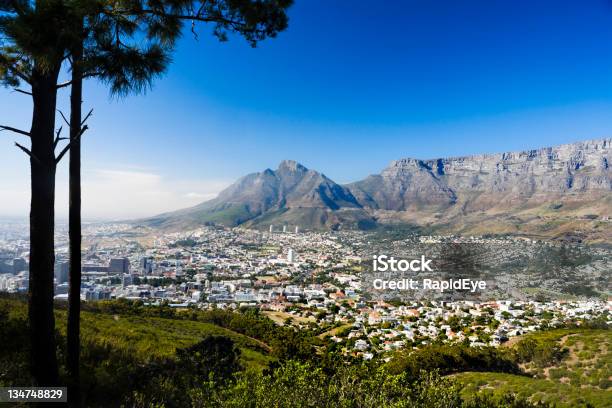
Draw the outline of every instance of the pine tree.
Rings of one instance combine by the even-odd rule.
[[[0,127],[29,137],[32,148],[17,144],[30,158],[31,177],[29,315],[31,346],[31,373],[38,385],[53,385],[58,383],[58,368],[54,336],[53,293],[55,174],[57,164],[70,148],[76,147],[70,168],[73,178],[71,193],[74,215],[70,220],[74,230],[69,234],[75,241],[71,248],[71,265],[79,264],[71,273],[71,326],[69,340],[72,355],[69,365],[78,368],[78,307],[74,295],[80,286],[80,230],[80,188],[80,153],[80,139],[86,129],[79,114],[83,79],[94,76],[108,85],[112,93],[123,95],[144,90],[151,85],[153,78],[164,71],[169,61],[169,55],[186,22],[190,22],[193,30],[197,22],[214,24],[214,35],[224,41],[231,32],[240,34],[252,44],[276,34],[287,27],[286,11],[292,0],[211,0],[199,1],[177,0],[97,0],[0,0],[0,77],[5,86],[16,87],[26,83],[31,90],[19,90],[30,95],[34,104],[30,132],[7,126]],[[56,155],[55,151],[61,141],[61,130],[56,132],[56,115],[57,89],[74,85],[69,143]],[[57,83],[60,72],[68,57],[73,61],[73,80],[63,84]],[[147,40],[144,45],[133,37],[143,32]],[[83,57],[78,55],[82,43]]]

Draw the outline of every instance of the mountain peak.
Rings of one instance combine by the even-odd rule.
[[[278,171],[283,171],[281,170],[292,172],[304,172],[309,170],[304,166],[296,161],[292,160],[284,160],[279,164]]]

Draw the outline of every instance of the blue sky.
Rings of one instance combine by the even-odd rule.
[[[277,165],[281,159],[295,159],[339,182],[354,181],[381,170],[392,160],[403,157],[429,158],[526,149],[612,135],[612,3],[604,0],[578,1],[439,1],[431,0],[379,1],[343,1],[296,0],[287,31],[253,49],[239,37],[220,44],[202,27],[198,42],[187,32],[177,48],[171,68],[147,94],[112,100],[105,88],[92,81],[86,85],[84,109],[95,108],[84,142],[84,216],[114,218],[138,216],[191,205],[210,197],[239,176]],[[0,179],[0,215],[27,215],[28,170],[26,157],[11,144],[19,137],[0,132],[0,173],[9,175]],[[0,122],[28,129],[31,107],[27,97],[4,89],[0,90]],[[65,214],[65,168],[58,173],[58,215]],[[60,103],[67,104],[68,92],[61,92]]]

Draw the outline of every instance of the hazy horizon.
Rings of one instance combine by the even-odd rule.
[[[136,212],[131,214],[115,216],[95,215],[84,214],[84,222],[103,222],[124,221],[156,215],[166,212],[186,208],[214,198],[225,188],[235,182],[241,177],[254,173],[261,172],[267,169],[276,169],[278,164],[292,158],[284,158],[277,161],[275,165],[271,165],[264,168],[252,170],[235,179],[216,184],[203,181],[200,186],[205,189],[209,189],[207,193],[194,192],[176,196],[169,196],[167,190],[164,190],[161,178],[153,174],[135,171],[129,172],[98,172],[97,177],[103,176],[96,181],[85,179],[83,183],[84,195],[84,201],[91,201],[90,197],[99,197],[103,196],[110,197],[113,201],[117,199],[112,193],[116,191],[121,191],[120,183],[129,184],[131,177],[141,188],[150,185],[157,185],[157,190],[149,190],[149,194],[161,196],[165,195],[167,199],[163,205],[175,204],[179,207],[161,207],[153,213],[145,213]],[[11,219],[22,221],[27,220],[28,214],[6,214],[0,213],[0,221]],[[389,163],[395,160],[408,158],[424,160],[443,158],[457,158],[461,156],[447,157],[432,157],[426,158],[405,156],[390,159]],[[60,223],[67,222],[67,213],[58,212],[56,207],[56,221]],[[61,203],[62,199],[68,195],[60,183],[57,200]],[[313,168],[302,162],[294,160],[308,168],[329,176],[323,169]],[[578,140],[568,143],[576,143],[611,138],[603,137],[601,138]],[[485,152],[464,156],[473,156],[479,154],[495,154],[511,152],[507,151]],[[529,150],[550,147],[552,146],[534,146],[521,150]],[[348,184],[361,179],[338,182],[340,184]],[[101,182],[105,175],[109,179],[105,182]],[[191,184],[190,189],[197,188],[196,184]],[[375,173],[379,173],[385,168],[381,168]],[[133,206],[127,206],[128,210],[133,209]],[[24,191],[28,196],[30,191]],[[128,185],[123,187],[128,189]]]

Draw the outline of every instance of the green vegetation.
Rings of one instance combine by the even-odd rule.
[[[488,371],[514,373],[519,373],[519,368],[510,352],[490,347],[475,348],[464,345],[433,345],[413,351],[408,350],[397,353],[388,364],[391,373],[405,373],[411,378],[416,378],[422,369],[428,371],[437,370],[444,374],[467,371]]]
[[[533,333],[515,345],[516,351],[525,349],[524,345],[537,343],[541,352],[537,352],[532,359],[524,364],[525,371],[539,378],[555,380],[585,389],[598,389],[612,391],[612,385],[609,379],[612,372],[612,357],[609,352],[612,342],[612,334],[609,330],[597,329],[562,329],[539,333]]]
[[[220,208],[215,208],[203,213],[198,214],[198,221],[206,223],[220,224],[230,226],[237,226],[252,218],[253,216],[246,205],[237,205],[231,204]]]
[[[82,311],[81,316],[81,332],[82,342],[93,347],[99,347],[110,350],[121,350],[140,361],[149,362],[173,356],[177,348],[189,347],[193,345],[199,340],[207,336],[223,336],[232,340],[241,350],[241,363],[248,367],[263,368],[274,358],[269,354],[270,347],[263,342],[215,324],[189,320],[173,319],[151,316],[144,316],[114,313],[110,314]],[[25,322],[27,314],[25,307],[21,307],[19,301],[12,301],[0,300],[0,310],[10,308],[12,317],[18,317]],[[56,312],[56,324],[60,335],[65,335],[66,329],[66,311],[59,308]]]
[[[173,356],[177,348],[192,346],[198,340],[210,335],[223,336],[232,340],[242,351],[243,365],[264,367],[271,359],[267,352],[267,346],[256,340],[213,324],[151,317],[125,316],[114,316],[99,314],[94,315],[86,312],[82,316],[82,337],[84,342],[101,344],[114,349],[130,350],[139,360],[148,361],[154,358],[165,358]],[[59,324],[60,332],[64,333],[64,324]],[[62,315],[58,317],[58,323],[62,322]]]
[[[141,302],[121,301],[84,303],[82,317],[82,360],[81,379],[85,406],[178,407],[405,407],[528,408],[541,401],[572,406],[589,403],[596,407],[606,406],[610,393],[606,375],[610,370],[607,352],[610,338],[607,330],[567,329],[531,334],[512,347],[498,349],[436,344],[399,352],[388,363],[381,359],[366,362],[361,359],[343,356],[335,343],[314,331],[278,325],[252,309],[240,311],[183,309],[177,310],[166,305],[148,306]],[[3,349],[0,359],[0,385],[29,385],[26,305],[23,299],[2,295],[0,299],[0,339]],[[56,309],[58,345],[65,344],[65,305],[58,304]],[[588,380],[583,384],[565,380],[567,373],[579,372]],[[546,346],[558,346],[550,359]],[[58,360],[64,362],[64,348],[58,351]],[[547,377],[533,378],[541,370]]]
[[[184,239],[178,240],[172,244],[168,246],[172,248],[181,247],[186,247],[188,248],[196,246],[198,242],[195,240],[191,238],[186,238],[188,239]]]
[[[612,372],[612,358],[609,351],[612,346],[612,331],[604,329],[569,328],[532,333],[525,336],[508,350],[519,364],[525,374],[519,375],[496,373],[478,373],[472,372],[459,374],[455,377],[465,386],[462,392],[466,396],[479,391],[490,393],[494,395],[502,395],[511,392],[534,401],[543,401],[553,403],[560,407],[609,407],[612,401],[612,384],[609,379]]]
[[[212,387],[202,387],[192,391],[191,404],[200,407],[239,407],[260,408],[277,407],[366,408],[496,408],[527,408],[533,406],[511,395],[500,398],[482,395],[470,400],[462,399],[459,385],[451,379],[441,377],[436,373],[423,373],[416,381],[410,381],[403,375],[390,375],[383,367],[373,368],[364,365],[345,367],[341,367],[332,374],[327,374],[322,369],[307,363],[288,362],[269,373],[262,375],[247,372],[238,375],[236,381],[229,386],[219,389]],[[159,401],[149,399],[137,393],[137,399],[143,407]]]
[[[611,391],[584,389],[560,382],[502,373],[467,373],[456,374],[455,378],[464,385],[462,394],[466,399],[479,392],[484,392],[493,396],[504,395],[508,393],[515,394],[522,398],[532,401],[540,401],[550,403],[560,408],[565,407],[569,408],[588,407],[609,407],[612,399]]]

